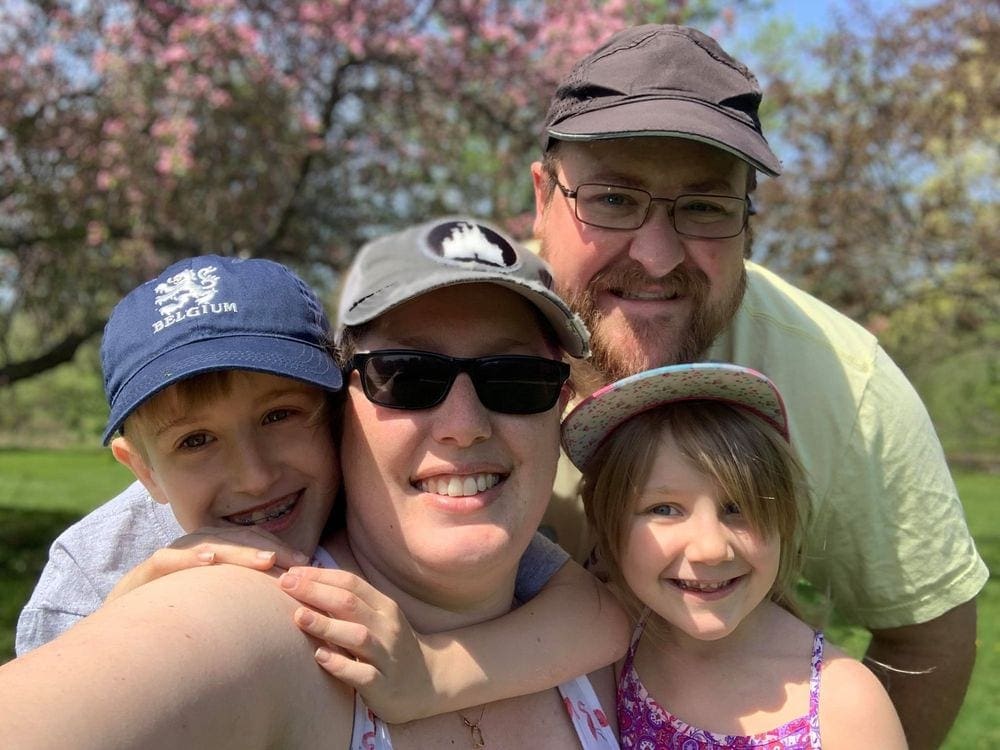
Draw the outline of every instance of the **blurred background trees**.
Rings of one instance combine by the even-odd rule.
[[[970,356],[984,373],[971,388],[996,406],[999,279],[997,214],[1000,128],[997,4],[984,0],[923,2],[879,15],[856,3],[821,37],[804,39],[780,24],[741,49],[729,37],[769,2],[449,0],[86,0],[9,0],[0,7],[0,431],[15,440],[95,441],[103,415],[95,342],[112,305],[122,294],[178,257],[198,252],[266,256],[292,264],[333,301],[339,271],[366,237],[431,215],[462,211],[491,218],[527,238],[532,207],[528,165],[538,154],[539,127],[553,87],[573,61],[624,25],[649,21],[689,22],[718,37],[739,56],[750,57],[765,87],[766,131],[787,168],[780,179],[761,182],[755,256],[876,331],[917,383],[944,357]],[[996,411],[981,418],[987,446],[1000,431]]]

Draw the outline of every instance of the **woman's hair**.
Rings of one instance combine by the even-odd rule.
[[[629,590],[622,573],[621,563],[635,501],[645,487],[663,436],[669,432],[684,457],[716,486],[720,499],[737,506],[753,532],[766,539],[776,534],[780,543],[779,570],[769,598],[794,613],[791,594],[801,566],[800,544],[807,506],[804,473],[785,439],[769,425],[742,409],[715,400],[674,402],[639,414],[614,431],[591,459],[583,473],[582,494],[588,520],[598,535],[598,553],[626,606],[635,618],[646,606]]]

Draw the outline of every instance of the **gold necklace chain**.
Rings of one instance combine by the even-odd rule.
[[[473,722],[463,714],[459,713],[464,725],[470,730],[470,734],[473,750],[481,750],[486,744],[480,725],[486,710],[486,705],[483,705],[479,716],[477,720]]]

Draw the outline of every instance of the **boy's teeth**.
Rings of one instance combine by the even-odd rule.
[[[421,491],[445,496],[458,497],[471,496],[495,486],[499,481],[499,474],[459,475],[434,477],[419,481],[417,486]]]
[[[230,522],[246,526],[258,525],[281,517],[290,512],[295,505],[297,498],[293,495],[286,502],[250,513],[234,514],[226,517]]]

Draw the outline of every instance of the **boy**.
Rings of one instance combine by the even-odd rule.
[[[99,607],[127,572],[185,533],[209,526],[259,548],[269,543],[260,535],[246,536],[243,531],[266,532],[295,550],[312,550],[317,543],[340,482],[331,421],[332,398],[342,387],[341,373],[327,348],[329,325],[320,301],[304,282],[285,267],[272,261],[207,255],[181,260],[127,295],[114,309],[103,334],[101,357],[110,416],[102,441],[140,480],[65,531],[52,545],[50,558],[17,624],[16,651],[19,656],[51,639]],[[275,542],[271,554],[233,548],[227,560],[265,568],[308,560]],[[226,550],[215,545],[214,550],[168,550],[158,554],[159,571],[220,561]],[[128,589],[143,582],[132,576],[122,585]]]

